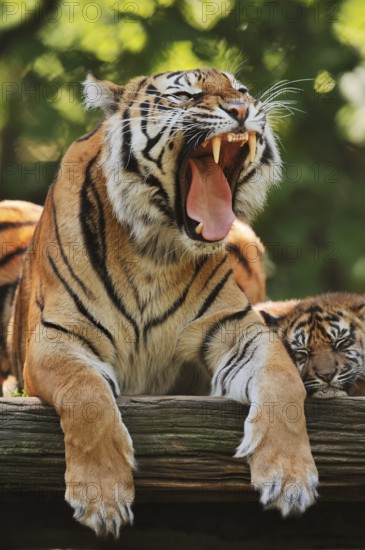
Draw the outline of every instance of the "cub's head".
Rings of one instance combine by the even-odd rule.
[[[271,302],[260,304],[255,307],[262,315],[267,325],[271,327],[283,341],[289,354],[298,368],[308,394],[315,397],[326,398],[344,395],[365,395],[365,297],[359,295],[342,293],[321,295],[317,298],[277,303]]]
[[[124,85],[118,85],[89,76],[85,84],[86,107],[100,107],[106,112],[103,153],[101,160],[107,181],[109,197],[119,220],[128,225],[135,240],[147,252],[163,254],[191,251],[206,253],[212,250],[227,236],[235,216],[246,221],[263,205],[268,187],[277,180],[280,174],[280,159],[273,135],[267,123],[264,105],[250,95],[246,87],[229,74],[212,69],[197,69],[189,71],[170,72],[135,79]]]

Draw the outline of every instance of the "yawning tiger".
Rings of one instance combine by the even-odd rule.
[[[211,390],[214,395],[230,397],[243,403],[253,403],[236,456],[249,458],[252,480],[265,506],[278,508],[284,514],[305,510],[316,498],[317,471],[311,454],[303,413],[295,424],[287,422],[282,410],[290,403],[302,410],[305,392],[299,376],[280,341],[275,341],[235,282],[224,244],[235,216],[246,221],[263,205],[267,190],[280,176],[280,157],[265,114],[266,105],[250,96],[246,87],[229,74],[208,68],[136,78],[123,86],[89,77],[85,86],[86,106],[103,108],[106,116],[95,130],[72,144],[64,157],[28,251],[16,299],[11,342],[12,362],[29,395],[36,395],[53,404],[59,414],[65,437],[66,463],[66,499],[74,509],[76,519],[98,532],[119,534],[120,526],[132,521],[134,452],[132,442],[114,399],[121,393],[163,394],[182,391],[203,392]],[[89,402],[95,403],[100,413],[92,424],[84,412]],[[99,489],[97,499],[86,499],[89,482]],[[268,403],[276,403],[274,418]]]

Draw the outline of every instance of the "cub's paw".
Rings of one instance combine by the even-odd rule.
[[[275,426],[271,425],[271,430],[260,431],[260,427],[251,425],[245,432],[245,436],[236,453],[235,457],[246,457],[250,465],[251,471],[251,482],[254,488],[260,492],[260,501],[266,509],[278,509],[284,517],[289,515],[302,513],[315,502],[317,496],[318,474],[311,452],[306,432],[302,434],[284,433],[279,430],[275,435]]]
[[[134,486],[131,466],[118,455],[114,461],[108,457],[101,463],[91,463],[90,459],[85,463],[77,464],[73,461],[67,468],[66,475],[66,491],[65,498],[74,510],[74,518],[82,524],[92,529],[99,536],[106,536],[111,533],[115,538],[119,537],[121,527],[133,523],[133,514],[131,508],[134,498]]]

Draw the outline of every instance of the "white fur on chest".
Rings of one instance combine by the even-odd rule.
[[[189,288],[187,303],[171,311],[171,305],[178,301],[186,289],[188,281],[177,272],[172,273],[162,269],[155,272],[154,277],[146,277],[146,270],[140,270],[136,273],[131,273],[138,291],[135,296],[131,291],[128,304],[138,328],[138,336],[129,329],[124,319],[120,320],[123,326],[117,337],[117,354],[115,364],[115,371],[122,393],[133,394],[163,394],[168,393],[178,374],[181,364],[176,353],[177,343],[182,331],[191,320],[192,313],[190,303],[195,292],[195,288]]]
[[[140,341],[138,345],[134,342],[125,342],[118,346],[119,350],[118,356],[116,360],[115,373],[121,389],[122,394],[167,394],[173,385],[181,366],[175,354],[178,336],[180,331],[178,326],[174,323],[167,323],[166,326],[158,327],[151,330],[146,342]]]

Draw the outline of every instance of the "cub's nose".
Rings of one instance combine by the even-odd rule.
[[[318,378],[328,383],[329,383],[333,380],[337,373],[336,369],[335,371],[328,372],[324,372],[320,373],[316,372],[316,374],[317,378]]]
[[[237,120],[243,120],[247,117],[249,105],[245,102],[236,101],[234,102],[229,102],[225,110],[234,118]]]

